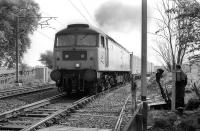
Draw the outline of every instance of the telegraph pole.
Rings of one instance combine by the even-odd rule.
[[[19,32],[20,34],[19,29],[19,22],[20,18],[27,18],[25,17],[19,16],[15,16],[16,27],[15,28],[15,38],[16,36],[15,40],[15,44],[16,56],[16,81],[15,83],[19,85]],[[58,17],[28,17],[31,18],[45,18],[48,20],[45,20],[38,24],[42,27],[41,28],[49,27],[47,26],[51,25],[47,22],[52,19],[56,19]]]
[[[141,66],[142,66],[141,71],[141,78],[142,76],[141,83],[141,89],[142,87],[141,94],[142,92],[141,96],[142,100],[146,101],[146,97],[147,93],[146,86],[147,82],[146,81],[147,63],[147,0],[142,0],[142,32],[141,36],[142,34],[141,39],[142,44],[141,48],[142,46],[141,51],[141,61],[142,59]]]
[[[143,103],[143,131],[145,131],[147,128],[147,106],[148,106],[146,101],[147,91],[147,81],[146,77],[147,71],[147,0],[142,0],[142,27],[141,40],[142,44],[141,53],[141,64],[142,68],[141,69],[141,99]]]
[[[16,16],[16,40],[15,44],[16,50],[16,84],[20,83],[19,82],[19,69],[18,66],[19,68],[18,62],[19,64],[19,50],[18,46],[19,42],[18,44],[19,34],[18,35],[19,31],[19,18],[20,17]]]

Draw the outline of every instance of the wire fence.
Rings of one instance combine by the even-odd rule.
[[[16,79],[16,74],[15,73],[12,73],[8,74],[1,74],[0,77],[0,85],[4,85],[8,84],[15,83]],[[25,82],[30,79],[34,78],[35,74],[33,71],[25,71],[27,72],[20,73],[19,78],[19,82],[21,83]]]

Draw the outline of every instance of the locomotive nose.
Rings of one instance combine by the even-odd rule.
[[[61,76],[61,74],[59,70],[53,70],[50,74],[50,76],[53,81],[57,81],[60,80]]]

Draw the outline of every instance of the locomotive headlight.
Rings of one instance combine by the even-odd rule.
[[[70,57],[69,56],[68,54],[65,54],[65,57],[66,59]]]
[[[76,63],[75,66],[75,68],[80,68],[81,64],[80,66],[80,63]]]
[[[81,54],[81,57],[82,59],[86,57],[85,56],[84,54]]]

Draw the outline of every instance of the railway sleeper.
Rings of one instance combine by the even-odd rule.
[[[58,110],[54,109],[48,109],[50,108],[46,109],[48,108],[44,108],[42,109],[36,109],[39,111],[48,111],[46,112],[50,111],[54,112]]]
[[[16,124],[14,123],[19,124],[24,124],[29,125],[33,123],[33,121],[28,121],[22,120],[24,121],[18,120],[8,120],[9,123]],[[37,122],[36,119],[35,122]]]
[[[23,125],[18,125],[10,124],[8,125],[0,126],[0,130],[15,130],[13,131],[21,130],[25,128],[27,128],[27,126]]]
[[[55,112],[56,111],[58,110],[34,110],[33,113],[38,114],[40,114],[44,112],[48,114],[51,114]]]
[[[48,114],[22,114],[18,116],[29,117],[46,117],[50,115]]]
[[[26,121],[22,120],[24,121],[16,120],[8,120],[8,121],[4,123],[2,122],[0,123],[1,127],[0,125],[0,130],[2,130],[1,126],[2,127],[4,128],[8,128],[10,124],[11,125],[24,125],[29,126],[34,122],[38,122],[36,121]],[[11,126],[11,128],[17,128],[12,126]]]

